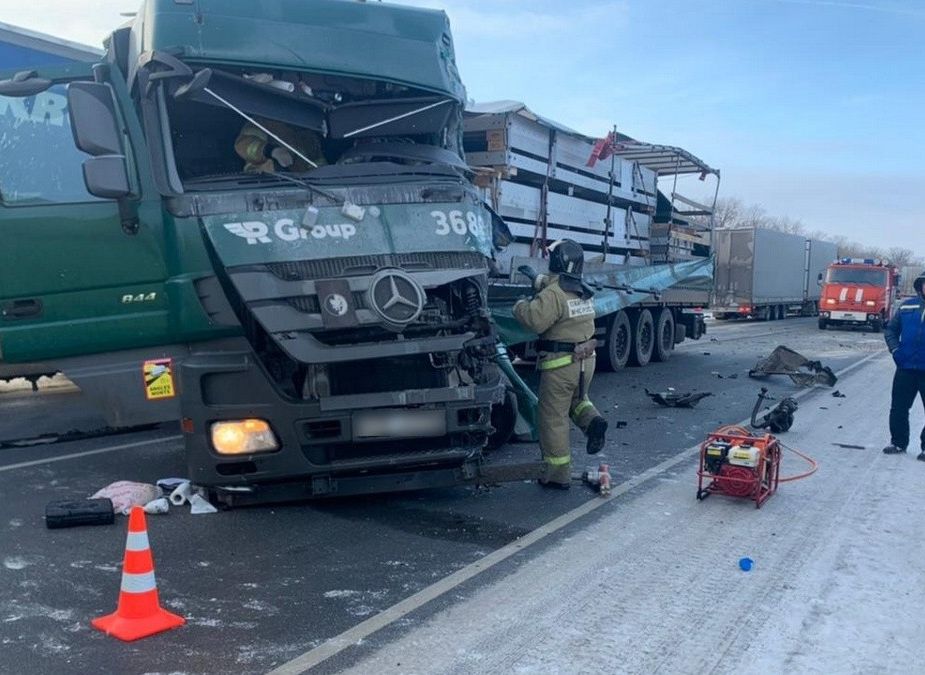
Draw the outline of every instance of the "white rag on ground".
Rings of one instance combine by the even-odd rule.
[[[922,415],[918,402],[912,415],[913,445],[908,455],[885,456],[892,365],[886,357],[873,360],[838,383],[848,398],[834,400],[827,389],[802,401],[793,430],[780,438],[819,460],[819,472],[807,480],[786,484],[758,511],[751,502],[714,495],[698,503],[694,461],[634,494],[623,496],[571,528],[556,546],[527,561],[496,583],[469,591],[471,595],[415,627],[353,668],[353,673],[755,673],[922,673],[925,649],[925,463],[914,460]],[[783,474],[799,473],[806,467],[794,455],[784,452]],[[747,574],[737,567],[740,557],[752,557],[755,566]],[[838,448],[834,442],[865,446],[865,450]]]

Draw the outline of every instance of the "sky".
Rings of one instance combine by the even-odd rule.
[[[472,100],[520,99],[536,112],[592,136],[604,136],[613,126],[638,140],[683,147],[722,171],[720,194],[762,206],[769,214],[799,219],[809,228],[884,247],[903,246],[925,254],[925,0],[403,0],[402,4],[445,9],[453,27],[459,68]],[[137,0],[0,0],[0,20],[98,47],[107,32],[140,4]],[[711,191],[693,176],[682,181],[680,192],[702,199]]]

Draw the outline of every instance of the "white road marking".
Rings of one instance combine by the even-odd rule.
[[[4,466],[0,466],[0,473],[35,466],[112,452],[161,443],[176,441],[184,438],[180,435],[159,438],[141,441],[74,453],[37,460],[27,461]]]
[[[562,515],[513,542],[450,575],[361,623],[334,637],[319,646],[272,670],[268,675],[298,675],[307,671],[423,606],[548,536],[674,467],[693,458],[701,450],[698,444],[632,478],[615,487],[609,497],[597,497]],[[883,352],[875,352],[836,373],[837,378],[843,376],[876,358],[884,356]],[[801,399],[815,392],[817,388],[810,388],[796,393],[792,398]],[[739,425],[748,425],[751,419],[745,419]]]

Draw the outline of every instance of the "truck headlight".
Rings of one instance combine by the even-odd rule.
[[[831,304],[832,305],[836,304],[837,301],[833,298],[828,298],[826,301],[827,304]]]
[[[268,423],[264,420],[254,419],[216,422],[211,425],[211,437],[212,445],[218,454],[225,455],[241,455],[273,451],[279,448],[278,442]]]
[[[868,300],[865,302],[866,306],[872,307],[876,306],[876,301],[872,300]]]

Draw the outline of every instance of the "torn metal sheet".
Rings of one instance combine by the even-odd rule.
[[[689,392],[681,394],[673,391],[652,393],[646,388],[645,392],[654,402],[665,407],[672,407],[693,408],[699,401],[714,394],[707,392]]]
[[[596,291],[592,300],[597,317],[605,316],[652,298],[654,294],[677,288],[695,288],[702,283],[711,283],[713,274],[712,258],[704,258],[680,263],[652,265],[643,267],[617,266],[607,270],[586,272],[583,279]],[[531,294],[530,289],[522,285],[495,283],[490,291],[489,302],[492,318],[498,328],[502,341],[509,346],[533,340],[537,337],[513,318],[512,307],[517,299]],[[652,292],[625,291],[601,288],[606,285],[648,290]]]
[[[761,361],[748,373],[750,377],[762,377],[770,375],[788,375],[798,386],[805,387],[818,384],[831,387],[835,385],[838,379],[832,370],[819,362],[810,360],[786,346],[780,345],[769,356]]]

